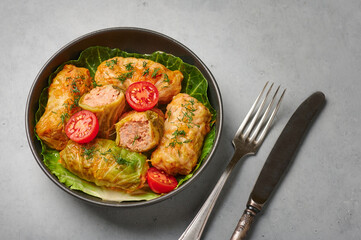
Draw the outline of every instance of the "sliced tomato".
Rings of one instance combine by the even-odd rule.
[[[148,184],[152,191],[156,193],[167,193],[175,189],[178,183],[175,177],[166,173],[162,170],[160,170],[154,167],[152,167],[148,169],[147,174],[147,178]]]
[[[98,132],[99,128],[99,124],[97,118],[95,114],[91,112],[86,110],[82,110],[73,115],[69,120],[65,127],[65,132],[68,137],[72,140],[79,143],[85,143],[89,142],[95,138]]]
[[[148,82],[140,81],[141,82],[136,82],[130,85],[127,90],[126,93],[126,99],[128,103],[134,110],[139,111],[145,111],[151,109],[157,104],[159,96],[158,90],[152,83]]]

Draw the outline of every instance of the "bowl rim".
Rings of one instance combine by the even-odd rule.
[[[78,37],[66,44],[53,54],[44,64],[36,76],[31,86],[27,99],[25,111],[25,127],[28,143],[32,153],[36,161],[45,174],[59,187],[66,192],[78,199],[80,199],[86,202],[100,206],[115,207],[132,207],[153,205],[169,198],[184,190],[186,188],[197,179],[207,166],[214,154],[219,144],[222,131],[223,121],[223,104],[221,94],[217,83],[213,75],[208,68],[198,56],[191,50],[183,44],[176,40],[162,33],[156,32],[156,31],[143,28],[133,27],[112,27],[98,30],[82,35]],[[36,137],[32,138],[31,131],[35,130],[30,128],[29,120],[30,121],[34,120],[29,118],[30,112],[30,105],[37,83],[39,82],[41,73],[47,68],[54,59],[65,50],[88,38],[111,31],[134,31],[142,33],[146,33],[160,37],[174,43],[182,48],[198,61],[204,70],[210,77],[205,79],[208,81],[208,89],[211,81],[211,83],[214,87],[215,97],[219,105],[219,108],[217,112],[217,121],[216,134],[212,148],[197,171],[193,174],[192,178],[184,183],[177,189],[169,193],[154,199],[141,201],[128,201],[124,202],[106,201],[81,192],[79,191],[73,190],[61,183],[55,175],[53,175],[43,162],[43,158],[37,150],[35,146]],[[38,99],[34,102],[38,103]]]

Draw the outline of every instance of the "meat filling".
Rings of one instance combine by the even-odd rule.
[[[84,97],[83,103],[91,107],[97,107],[109,104],[114,101],[119,97],[120,93],[120,91],[116,89],[112,86],[110,85],[106,85],[106,86],[94,88]]]
[[[134,151],[138,151],[139,152],[149,148],[149,146],[148,146],[151,141],[151,137],[149,131],[149,126],[148,128],[149,123],[147,119],[143,121],[133,121],[127,122],[119,129],[118,133],[120,137],[120,142],[119,142],[121,146],[125,146],[130,149]]]

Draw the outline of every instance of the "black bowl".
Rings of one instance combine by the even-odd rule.
[[[206,66],[192,51],[182,44],[175,40],[165,35],[150,30],[135,28],[111,28],[93,32],[76,39],[65,46],[52,56],[41,69],[32,86],[29,93],[26,106],[26,130],[28,142],[35,158],[37,162],[47,176],[59,187],[68,193],[78,198],[97,205],[117,207],[125,207],[147,205],[162,201],[176,194],[184,189],[197,179],[200,173],[205,169],[212,157],[219,142],[222,126],[222,102],[220,92],[216,82],[210,71]],[[45,165],[41,153],[41,144],[36,138],[34,133],[35,119],[35,114],[39,106],[39,98],[42,91],[48,84],[48,78],[50,74],[56,70],[59,65],[69,60],[78,59],[80,52],[91,46],[106,46],[112,48],[118,48],[124,51],[134,53],[152,53],[156,51],[161,51],[172,54],[180,58],[185,62],[196,66],[202,73],[207,80],[209,85],[208,90],[208,96],[212,106],[214,107],[217,113],[216,126],[216,136],[214,144],[209,154],[192,178],[175,190],[170,193],[155,199],[146,201],[120,202],[105,201],[91,196],[79,191],[71,190],[59,181],[57,177],[53,175]]]

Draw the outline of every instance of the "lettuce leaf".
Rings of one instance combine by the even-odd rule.
[[[215,128],[214,124],[216,117],[216,112],[209,102],[207,95],[208,82],[199,70],[195,66],[185,63],[181,59],[170,54],[158,51],[151,54],[128,53],[116,48],[112,49],[107,47],[99,46],[95,46],[86,49],[81,52],[78,60],[71,60],[64,63],[52,74],[49,77],[49,86],[58,72],[61,71],[66,64],[72,64],[78,67],[84,67],[90,70],[90,76],[94,77],[97,68],[100,63],[106,60],[117,56],[126,57],[131,57],[148,59],[162,64],[170,70],[180,70],[184,76],[182,83],[182,88],[181,92],[186,93],[194,97],[205,105],[210,111],[212,115],[212,127],[205,139],[204,145],[202,149],[201,156],[194,170],[189,175],[178,177],[178,187],[191,178],[201,165],[211,150],[215,139]],[[127,193],[99,187],[76,176],[63,167],[59,162],[60,157],[58,151],[51,149],[37,136],[37,139],[41,142],[42,148],[42,154],[44,163],[54,175],[58,177],[59,181],[71,189],[78,190],[101,199],[120,202],[125,201],[138,201],[154,199],[161,196],[146,188],[137,191],[131,194]],[[40,97],[39,104],[39,108],[35,115],[35,120],[37,123],[45,110],[48,97],[48,88],[45,88]]]

